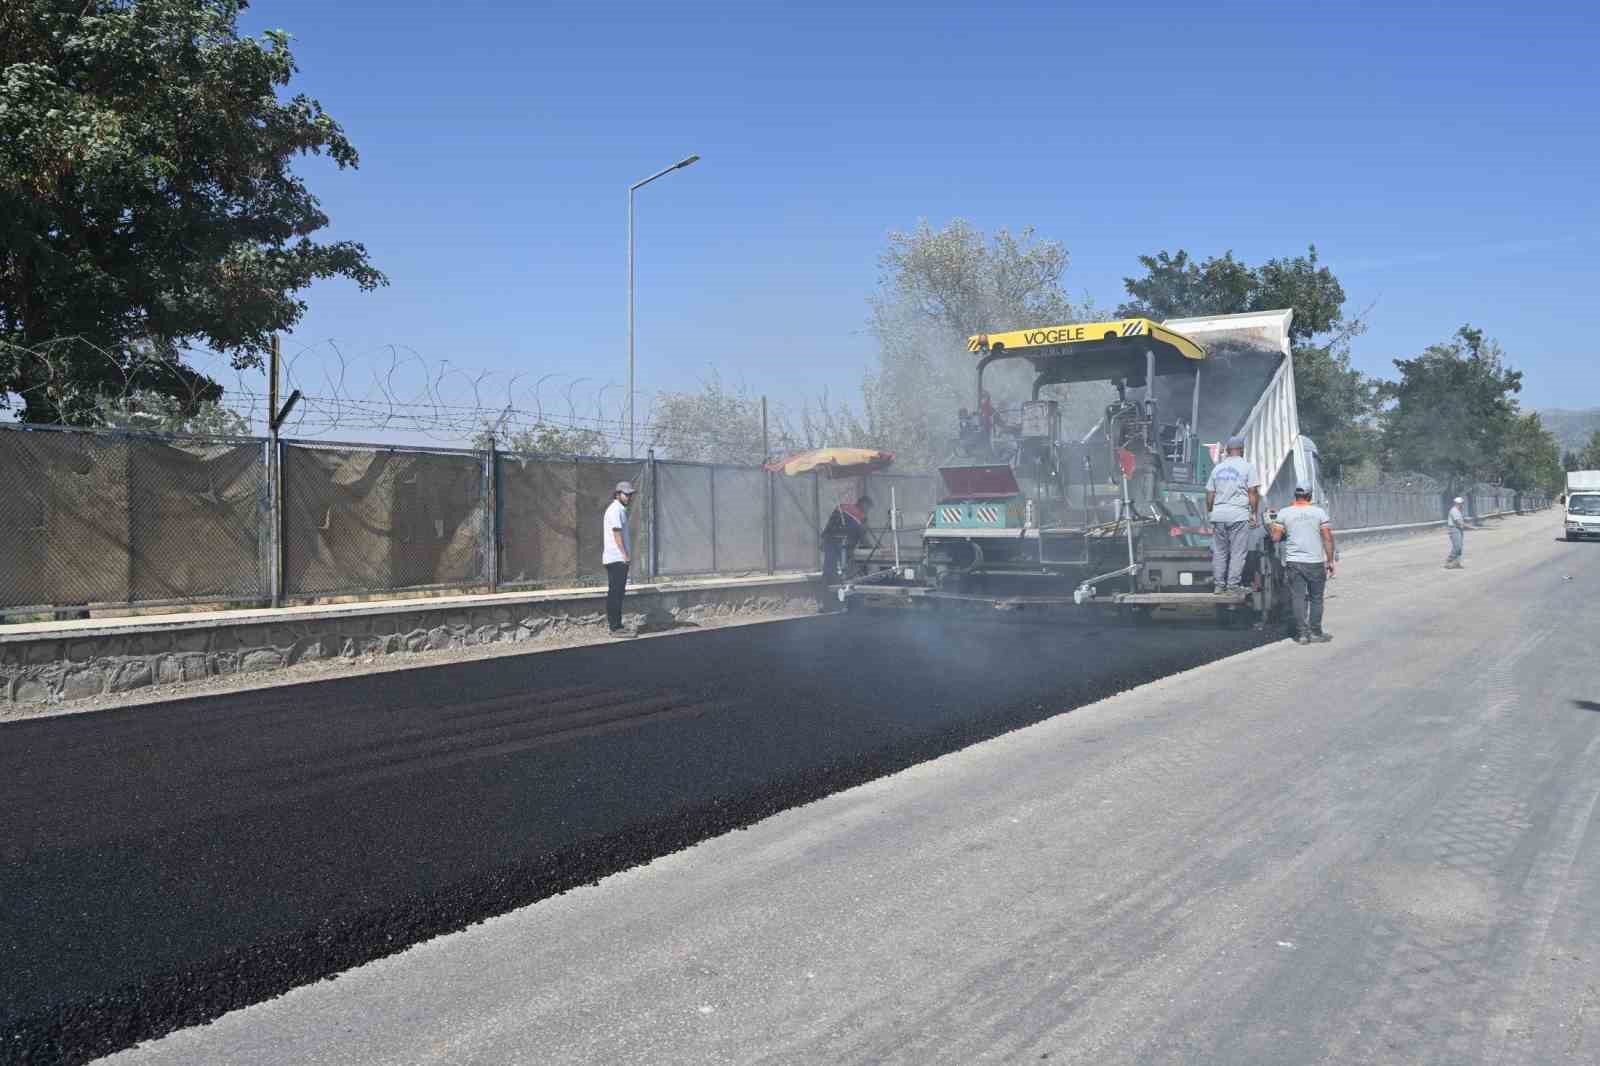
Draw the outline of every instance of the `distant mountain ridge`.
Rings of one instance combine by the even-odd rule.
[[[1600,428],[1600,408],[1583,409],[1543,409],[1538,411],[1544,426],[1550,431],[1560,444],[1562,451],[1579,451],[1586,445],[1592,433]]]

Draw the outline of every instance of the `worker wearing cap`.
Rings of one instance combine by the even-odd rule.
[[[1278,510],[1276,519],[1269,528],[1273,541],[1284,541],[1284,567],[1290,590],[1295,626],[1295,639],[1298,644],[1325,643],[1333,638],[1322,629],[1325,583],[1335,572],[1335,551],[1330,519],[1326,511],[1312,503],[1312,491],[1309,484],[1302,482],[1295,485],[1293,505]]]
[[[1233,435],[1226,443],[1227,455],[1212,471],[1207,482],[1206,504],[1212,529],[1212,559],[1214,592],[1220,594],[1243,591],[1244,569],[1248,550],[1249,530],[1259,524],[1260,477],[1254,466],[1244,459],[1245,437]]]
[[[603,542],[602,561],[608,575],[607,616],[610,633],[615,636],[631,635],[624,628],[622,622],[622,604],[631,561],[631,536],[628,519],[628,507],[635,490],[630,482],[622,481],[615,486],[612,501],[606,509],[603,520]]]
[[[1461,507],[1465,502],[1464,497],[1456,496],[1447,516],[1447,530],[1449,538],[1450,549],[1444,564],[1444,569],[1463,569],[1461,559],[1464,543],[1464,531],[1468,527]]]
[[[870,496],[862,495],[855,504],[841,503],[832,513],[821,535],[824,554],[823,571],[825,581],[838,577],[848,579],[849,565],[856,547],[864,535],[873,501]]]

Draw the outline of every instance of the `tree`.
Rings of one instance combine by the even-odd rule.
[[[892,232],[880,261],[879,289],[871,302],[871,328],[879,343],[877,366],[863,384],[863,444],[895,450],[901,467],[930,470],[948,455],[958,409],[976,405],[976,358],[967,350],[967,338],[974,334],[1080,321],[1088,312],[1070,301],[1060,284],[1070,258],[1060,242],[1037,240],[1031,227],[1014,234],[1002,228],[990,237],[958,218],[936,231],[925,221],[911,232]],[[1065,402],[1065,424],[1088,429],[1110,395],[1108,387],[1052,386],[1049,396]],[[1031,374],[1019,363],[999,363],[985,379],[997,404],[1014,403],[1030,396]]]
[[[1394,360],[1400,380],[1379,385],[1380,398],[1391,406],[1382,414],[1383,442],[1390,469],[1421,471],[1445,481],[1450,488],[1502,476],[1505,445],[1515,435],[1522,373],[1506,368],[1502,348],[1480,330],[1464,324],[1447,343],[1431,345],[1415,359]]]
[[[327,153],[341,169],[358,165],[357,150],[318,102],[302,95],[279,99],[296,70],[283,30],[255,39],[238,37],[236,23],[248,0],[9,0],[0,11],[0,405],[19,396],[24,421],[90,423],[104,393],[163,392],[189,405],[217,401],[222,387],[182,363],[185,349],[201,344],[228,356],[235,368],[260,366],[272,333],[293,327],[307,307],[295,294],[317,279],[345,276],[367,290],[386,283],[360,243],[311,239],[330,222],[316,198],[289,167],[295,156]]]
[[[1581,457],[1578,453],[1569,449],[1565,451],[1562,456],[1562,467],[1564,471],[1569,471],[1583,469]]]
[[[121,397],[103,396],[95,412],[95,424],[103,427],[210,436],[235,437],[249,436],[252,427],[247,419],[217,402],[209,400],[186,403],[173,396],[158,392],[140,390]]]
[[[1559,491],[1564,481],[1559,445],[1553,434],[1545,426],[1538,412],[1527,412],[1516,417],[1511,423],[1501,447],[1499,478],[1503,484],[1518,491]]]
[[[725,386],[714,367],[699,392],[662,393],[657,399],[654,414],[650,421],[655,446],[667,457],[680,460],[755,465],[765,462],[769,457],[763,454],[761,401],[742,387],[731,389]],[[774,451],[786,451],[793,442],[786,426],[774,427],[769,411],[769,433]]]
[[[1161,251],[1152,256],[1139,256],[1139,261],[1146,271],[1144,278],[1124,277],[1124,287],[1132,299],[1117,308],[1120,317],[1146,317],[1158,320],[1214,314],[1240,313],[1252,309],[1252,298],[1260,284],[1256,272],[1233,258],[1232,251],[1197,264],[1186,251],[1181,249],[1174,253]]]
[[[1578,465],[1568,469],[1578,469],[1591,470],[1600,469],[1600,430],[1595,430],[1591,434],[1582,451],[1577,455]]]
[[[471,447],[486,451],[492,447],[500,451],[527,454],[604,457],[611,454],[610,441],[606,434],[596,429],[544,421],[539,421],[530,425],[507,428],[485,422],[482,430],[473,437]]]
[[[1119,306],[1118,314],[1124,317],[1172,318],[1293,308],[1290,331],[1301,432],[1315,440],[1325,469],[1336,473],[1375,459],[1379,441],[1371,419],[1375,409],[1374,384],[1349,365],[1349,342],[1366,328],[1360,318],[1345,320],[1343,309],[1347,297],[1335,274],[1320,261],[1314,244],[1303,256],[1271,259],[1256,269],[1234,258],[1231,251],[1198,263],[1182,250],[1138,257],[1146,274],[1123,279],[1130,300]]]

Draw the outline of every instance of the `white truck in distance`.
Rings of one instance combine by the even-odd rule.
[[[1592,536],[1600,537],[1600,470],[1569,471],[1567,475],[1565,501],[1565,538],[1570,541]]]

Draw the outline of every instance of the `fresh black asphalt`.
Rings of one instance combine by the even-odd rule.
[[[0,1063],[75,1063],[183,1027],[682,848],[782,810],[1143,683],[1262,643],[1263,635],[1202,625],[1099,629],[1080,624],[948,623],[838,615],[358,677],[0,725]]]

